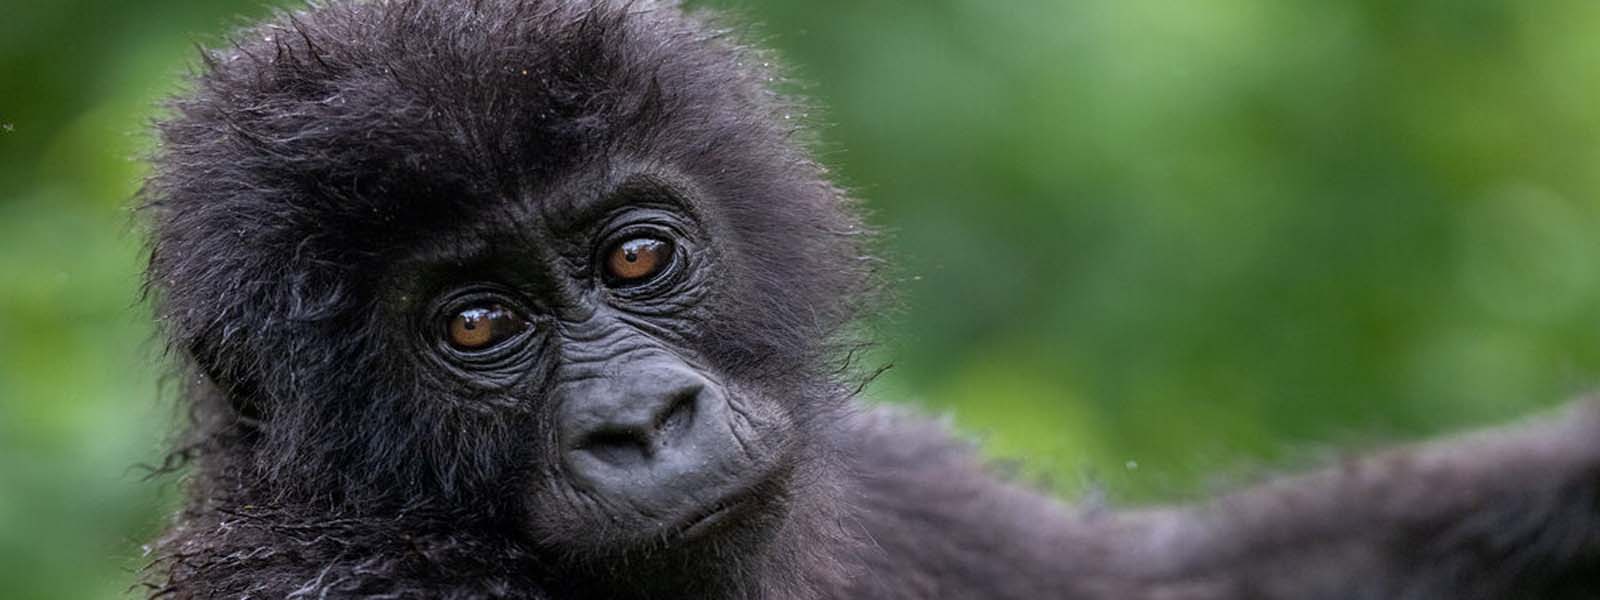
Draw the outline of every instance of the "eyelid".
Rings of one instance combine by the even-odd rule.
[[[688,239],[685,226],[677,222],[669,212],[660,214],[630,215],[631,218],[615,219],[599,231],[592,249],[590,261],[592,265],[602,265],[605,258],[612,249],[630,239],[642,237],[660,239],[671,242],[675,247],[682,245],[681,240]]]
[[[605,193],[596,197],[577,199],[554,213],[557,217],[552,223],[554,231],[574,231],[589,230],[597,224],[608,224],[618,222],[620,215],[638,211],[646,211],[672,215],[687,215],[697,218],[700,213],[690,196],[684,192],[682,186],[672,183],[672,178],[645,173],[638,173],[628,176]],[[610,233],[606,232],[600,237],[609,237]]]
[[[596,252],[602,253],[631,237],[654,237],[675,242],[688,238],[691,227],[684,221],[684,217],[672,211],[658,208],[634,206],[621,207],[615,214],[608,215],[606,223],[597,233],[596,238],[599,242]]]

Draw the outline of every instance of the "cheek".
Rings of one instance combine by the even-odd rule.
[[[811,452],[811,447],[824,439],[826,435],[811,435],[827,431],[842,417],[840,410],[846,406],[848,397],[842,394],[829,392],[830,386],[807,384],[791,374],[787,377],[775,376],[755,384],[744,383],[744,379],[730,379],[730,394],[743,425],[758,432],[765,446],[771,449],[777,459],[788,460],[790,452]]]

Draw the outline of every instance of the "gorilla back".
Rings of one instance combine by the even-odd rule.
[[[1547,423],[1393,453],[1193,507],[1118,514],[1081,513],[989,475],[967,447],[918,418],[860,406],[850,398],[864,377],[848,365],[856,315],[875,302],[868,234],[847,198],[810,156],[797,102],[778,93],[772,59],[739,42],[712,17],[649,0],[373,0],[323,2],[237,33],[228,47],[208,52],[190,90],[171,102],[144,197],[151,238],[148,278],[165,338],[185,366],[193,422],[176,455],[194,462],[187,506],[157,545],[147,581],[152,594],[180,597],[833,598],[1280,598],[1495,597],[1517,590],[1586,598],[1600,552],[1600,412],[1585,404]]]

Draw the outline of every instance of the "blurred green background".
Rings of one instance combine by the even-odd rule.
[[[1252,466],[1296,463],[1325,449],[1412,437],[1524,415],[1600,382],[1600,28],[1600,4],[1589,0],[1353,2],[1077,0],[745,0],[718,2],[761,24],[761,39],[781,50],[822,108],[826,159],[869,204],[888,238],[905,305],[876,324],[888,340],[877,359],[896,364],[872,393],[951,415],[999,456],[1025,458],[1027,472],[1073,498],[1098,489],[1118,503],[1184,499]],[[173,478],[145,483],[135,463],[156,461],[174,413],[138,287],[141,242],[128,208],[156,99],[179,89],[194,48],[268,8],[256,0],[20,0],[0,10],[0,595],[9,598],[111,598],[128,589],[141,543],[159,529],[175,495]]]

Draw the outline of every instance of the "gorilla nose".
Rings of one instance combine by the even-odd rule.
[[[738,469],[739,455],[731,424],[724,417],[726,400],[718,387],[705,378],[682,367],[670,366],[662,368],[636,368],[628,375],[590,378],[566,387],[560,395],[560,430],[563,440],[563,460],[573,476],[595,492],[634,504],[668,510],[691,503],[706,491],[723,487]]]
[[[591,455],[603,463],[619,468],[642,467],[662,454],[681,450],[680,438],[690,435],[698,398],[704,387],[690,384],[662,390],[640,390],[641,393],[613,396],[622,402],[612,403],[591,399],[587,401],[596,404],[580,418],[573,420],[570,437],[573,441],[573,451]]]

